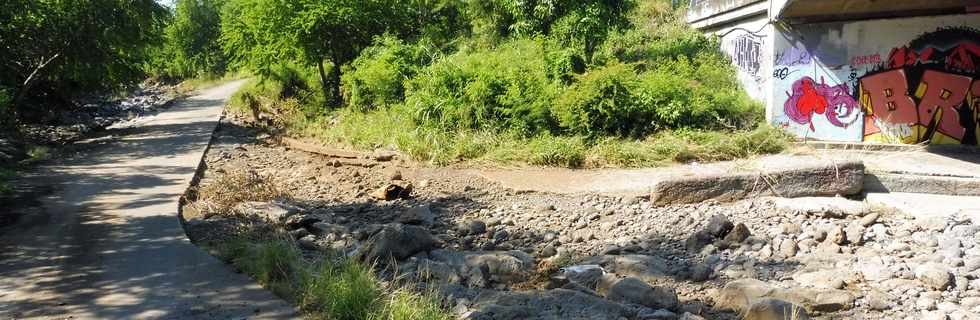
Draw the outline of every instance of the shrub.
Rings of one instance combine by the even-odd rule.
[[[414,75],[419,68],[428,64],[435,50],[420,44],[409,45],[392,36],[383,36],[375,39],[374,45],[365,49],[347,68],[342,77],[342,87],[345,98],[350,106],[363,109],[384,106],[401,102],[404,98],[404,87],[403,82]]]
[[[526,39],[505,44],[496,49],[457,53],[436,62],[423,70],[414,78],[409,81],[406,90],[406,105],[412,110],[418,122],[425,126],[447,130],[489,128],[494,130],[505,128],[530,133],[551,130],[555,125],[548,111],[556,90],[556,85],[548,76],[542,40]]]
[[[649,71],[638,73],[632,65],[613,63],[581,76],[578,82],[568,88],[555,105],[553,111],[563,128],[570,132],[595,137],[606,135],[639,137],[662,129],[689,128],[715,129],[727,127],[744,128],[755,123],[761,111],[761,106],[741,92],[732,76],[728,74],[729,66],[723,62],[708,62],[693,64],[683,57],[673,60],[668,60]]]
[[[653,115],[648,108],[642,105],[643,101],[638,97],[640,80],[632,66],[616,63],[588,73],[579,78],[578,82],[568,88],[556,103],[553,111],[557,116],[562,127],[574,133],[596,136],[608,134],[625,135],[640,135],[649,130]]]

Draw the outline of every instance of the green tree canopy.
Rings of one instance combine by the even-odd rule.
[[[169,14],[166,8],[152,0],[4,0],[0,6],[0,74],[0,85],[12,88],[16,91],[13,103],[19,107],[28,96],[44,96],[55,97],[69,104],[73,95],[83,92],[118,89],[141,79],[144,74],[142,68],[150,46],[160,41],[164,24]]]

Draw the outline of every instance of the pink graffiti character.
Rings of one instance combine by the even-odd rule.
[[[830,123],[838,127],[846,128],[848,124],[842,122],[840,118],[849,116],[858,108],[858,104],[848,93],[848,88],[846,84],[841,84],[834,86],[827,85],[823,80],[818,84],[810,77],[806,76],[793,83],[792,92],[787,92],[788,98],[784,105],[784,113],[792,120],[800,124],[809,124],[811,131],[816,131],[812,121],[813,114],[824,114]]]

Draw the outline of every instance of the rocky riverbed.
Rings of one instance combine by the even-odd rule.
[[[331,250],[379,264],[379,272],[392,281],[404,281],[439,292],[445,306],[467,319],[937,319],[980,319],[980,225],[963,217],[913,218],[886,208],[872,207],[861,201],[841,198],[759,198],[730,203],[707,202],[693,205],[656,207],[645,197],[612,197],[593,194],[565,195],[515,192],[480,178],[475,169],[434,168],[412,163],[389,151],[338,154],[333,157],[287,149],[270,136],[243,126],[238,118],[224,119],[207,157],[201,186],[222,182],[225,175],[241,172],[256,180],[274,180],[286,188],[288,196],[271,201],[241,203],[228,210],[212,210],[204,203],[192,203],[184,208],[185,225],[192,240],[204,244],[220,242],[244,226],[262,225],[260,229],[290,237],[300,247],[308,252]]]

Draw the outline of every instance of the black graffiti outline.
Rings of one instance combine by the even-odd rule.
[[[778,79],[780,80],[784,80],[790,75],[799,71],[798,69],[791,72],[789,71],[790,67],[783,67],[778,69],[773,72],[773,77]]]

